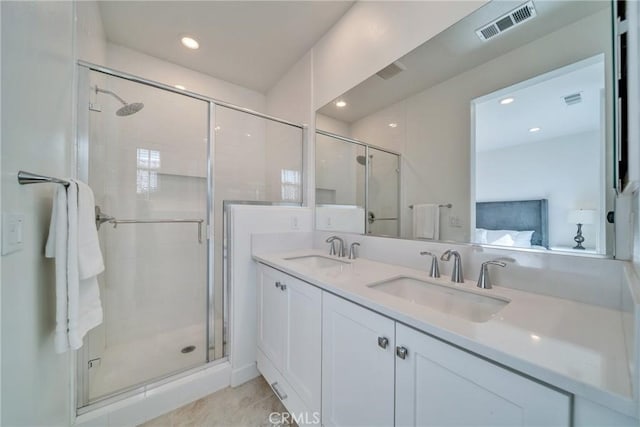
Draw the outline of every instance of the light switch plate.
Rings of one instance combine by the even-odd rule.
[[[23,250],[24,242],[24,215],[20,214],[5,214],[2,215],[2,255],[6,255]]]

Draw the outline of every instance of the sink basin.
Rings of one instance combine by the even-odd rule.
[[[507,300],[492,296],[485,296],[464,290],[428,282],[408,277],[400,277],[373,284],[368,286],[373,289],[407,300],[413,303],[426,306],[434,310],[462,318],[473,322],[480,323],[488,321],[510,302]]]
[[[285,260],[292,261],[296,262],[305,266],[315,268],[327,268],[332,267],[349,265],[350,263],[332,258],[324,256],[316,255],[310,255],[306,256],[301,256],[297,257],[285,258]]]

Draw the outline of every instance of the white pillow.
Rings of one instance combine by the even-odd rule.
[[[497,239],[490,242],[489,243],[489,244],[502,246],[514,246],[514,240],[511,234],[503,234],[502,236]]]
[[[487,230],[485,229],[477,228],[475,231],[475,236],[474,243],[486,244],[487,242]]]
[[[521,247],[529,248],[532,246],[531,242],[532,236],[534,232],[533,230],[529,231],[522,231],[518,232],[514,239],[514,246]]]

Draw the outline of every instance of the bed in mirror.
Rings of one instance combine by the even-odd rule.
[[[318,110],[316,122],[316,198],[319,206],[316,228],[404,238],[450,241],[579,254],[611,255],[613,251],[613,225],[607,222],[607,213],[614,209],[614,113],[612,31],[612,13],[610,1],[555,1],[492,1]]]

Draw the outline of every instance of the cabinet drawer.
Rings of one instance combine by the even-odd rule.
[[[257,364],[258,370],[263,376],[287,410],[295,419],[298,425],[320,425],[320,413],[317,411],[312,411],[306,406],[301,398],[295,390],[262,351],[258,349],[257,360]]]

